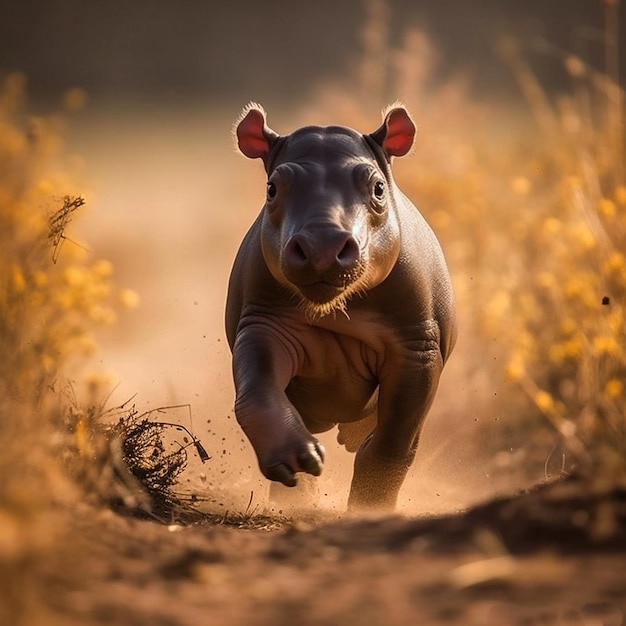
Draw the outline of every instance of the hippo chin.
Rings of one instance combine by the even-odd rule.
[[[415,127],[406,109],[398,104],[387,109],[382,126],[368,135],[340,126],[323,127],[309,126],[282,137],[267,126],[265,111],[256,103],[245,108],[235,129],[240,151],[249,158],[261,158],[267,174],[266,202],[241,244],[231,273],[226,310],[226,332],[233,355],[236,417],[255,450],[262,473],[272,481],[295,487],[298,473],[321,474],[325,451],[314,435],[339,425],[339,441],[356,454],[348,504],[350,508],[393,508],[407,472],[415,456],[422,424],[436,393],[440,374],[456,340],[454,301],[448,272],[437,238],[413,204],[397,189],[390,168],[392,158],[405,155],[413,145]]]
[[[333,313],[340,312],[347,315],[347,305],[350,298],[362,288],[364,291],[364,286],[358,287],[364,281],[359,281],[358,277],[354,277],[343,283],[338,285],[322,281],[305,286],[299,286],[298,291],[301,298],[300,306],[309,320],[312,321]]]

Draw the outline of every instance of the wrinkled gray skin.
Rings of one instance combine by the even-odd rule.
[[[442,368],[455,343],[456,331],[453,296],[447,269],[438,241],[420,213],[395,185],[389,168],[392,157],[405,155],[412,146],[415,128],[406,110],[399,105],[389,110],[381,127],[367,136],[345,127],[307,127],[281,137],[268,127],[262,107],[249,104],[236,127],[239,148],[248,158],[262,158],[268,178],[266,203],[242,242],[231,274],[226,311],[226,330],[233,357],[236,417],[255,450],[262,473],[271,480],[295,487],[298,472],[321,475],[325,451],[314,435],[339,425],[338,441],[356,453],[348,505],[350,509],[394,508],[401,485],[416,453],[421,427],[435,395]]]

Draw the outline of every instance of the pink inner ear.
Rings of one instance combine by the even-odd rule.
[[[257,109],[251,109],[241,121],[238,125],[236,131],[239,148],[244,155],[250,158],[263,158],[267,156],[269,152],[269,143],[264,133],[265,122],[265,118],[262,112]]]
[[[387,129],[387,133],[383,141],[383,148],[388,155],[393,156],[402,156],[408,153],[412,147],[415,134],[415,125],[404,108],[397,108],[389,112],[385,121]]]

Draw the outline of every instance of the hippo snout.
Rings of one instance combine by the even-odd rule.
[[[286,243],[284,253],[284,263],[291,271],[305,275],[310,274],[314,276],[323,277],[326,273],[336,271],[341,272],[352,269],[360,259],[360,251],[359,246],[352,233],[345,231],[321,232],[313,236],[303,233],[295,233]]]
[[[359,269],[362,261],[359,243],[351,232],[342,230],[331,230],[325,229],[312,233],[304,231],[298,232],[290,237],[284,247],[282,264],[285,277],[293,284],[305,292],[313,290],[319,295],[310,299],[322,301],[334,297],[356,279],[360,274]]]

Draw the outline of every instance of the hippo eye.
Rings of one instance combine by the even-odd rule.
[[[379,180],[374,185],[373,189],[374,197],[379,201],[383,199],[384,197],[385,191],[385,187],[384,182]]]
[[[275,183],[270,181],[267,184],[266,188],[266,192],[267,200],[270,201],[274,199],[276,197],[277,193],[277,188]]]

